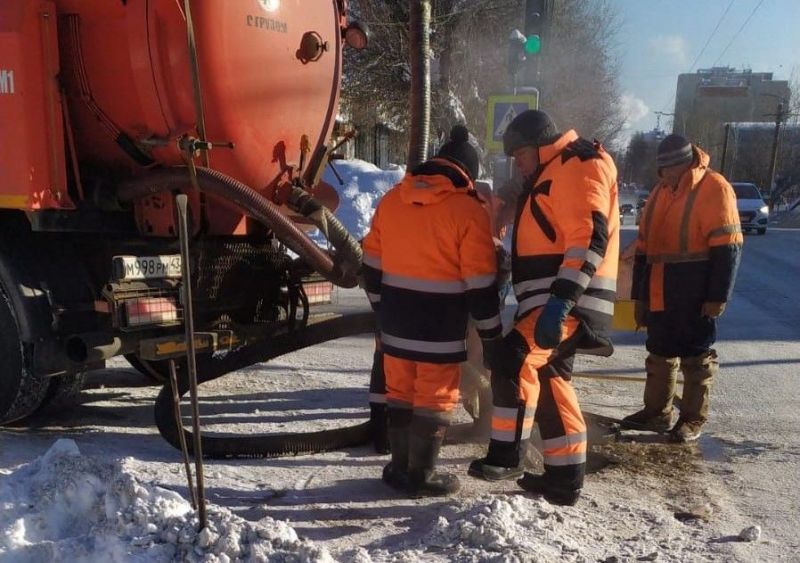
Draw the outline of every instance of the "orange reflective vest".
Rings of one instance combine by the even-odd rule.
[[[539,148],[540,172],[520,196],[514,232],[512,255],[512,277],[519,306],[517,317],[522,318],[546,303],[551,294],[577,302],[570,314],[580,320],[584,335],[590,338],[579,347],[586,348],[608,345],[605,335],[610,325],[614,310],[619,248],[619,216],[616,169],[612,159],[600,145],[581,138],[572,129],[553,143]]]
[[[404,359],[435,363],[454,363],[466,360],[465,338],[468,315],[472,316],[479,334],[484,340],[501,334],[496,273],[496,257],[488,215],[474,191],[471,182],[462,171],[446,160],[434,159],[418,167],[382,198],[374,214],[370,230],[363,241],[363,278],[369,299],[379,316],[381,348],[387,354]]]
[[[634,266],[632,297],[649,303],[649,308],[652,312],[690,310],[699,315],[703,302],[727,302],[732,292],[740,257],[743,240],[734,191],[723,176],[709,168],[709,156],[696,145],[693,149],[695,155],[694,166],[682,176],[676,190],[662,183],[656,186],[648,198],[639,227]]]

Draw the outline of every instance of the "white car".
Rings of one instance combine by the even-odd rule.
[[[764,235],[767,230],[767,226],[769,218],[769,209],[756,185],[751,183],[735,182],[732,183],[737,199],[737,204],[742,230],[746,232],[754,230],[760,235]]]

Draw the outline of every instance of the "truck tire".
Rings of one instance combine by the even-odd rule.
[[[35,375],[31,369],[31,350],[20,341],[18,323],[10,302],[4,291],[0,288],[0,390],[0,424],[5,424],[25,417],[37,410],[45,398],[51,383],[47,377]]]
[[[69,406],[75,404],[85,384],[86,374],[84,371],[79,373],[56,377],[50,377],[47,391],[44,398],[37,411],[39,411],[46,407],[58,407]]]

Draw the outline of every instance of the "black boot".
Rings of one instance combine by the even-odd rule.
[[[580,487],[576,489],[564,484],[556,481],[548,477],[546,473],[543,475],[537,475],[526,472],[522,478],[517,481],[518,485],[525,490],[534,494],[543,496],[550,504],[566,506],[572,506],[576,504],[580,496],[581,491]]]
[[[523,476],[523,470],[520,465],[519,442],[501,442],[491,439],[486,457],[472,461],[468,469],[468,474],[473,477],[489,481],[495,481],[515,479]]]
[[[384,482],[396,490],[405,492],[408,487],[409,437],[412,410],[393,407],[387,408],[388,437],[392,459],[384,468],[382,478]]]
[[[373,446],[375,452],[381,454],[386,454],[390,452],[388,433],[388,422],[387,405],[379,403],[370,403],[370,433]]]
[[[439,424],[435,424],[427,430],[424,434],[418,426],[413,429],[410,435],[408,475],[409,481],[408,493],[411,497],[416,498],[428,496],[445,496],[457,492],[460,488],[460,482],[454,474],[438,472],[434,469],[438,459],[447,426]]]

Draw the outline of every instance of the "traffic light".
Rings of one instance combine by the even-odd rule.
[[[524,42],[523,46],[526,60],[525,70],[523,74],[523,84],[531,86],[538,86],[541,61],[541,53],[547,36],[546,31],[547,18],[549,13],[550,0],[526,0],[524,19]]]
[[[544,24],[547,5],[547,0],[526,0],[525,21],[525,52],[529,55],[535,55],[540,53],[542,48],[542,38],[544,34]]]
[[[542,45],[541,38],[538,34],[533,34],[525,37],[524,49],[525,53],[529,55],[534,55],[538,54],[541,50]]]

